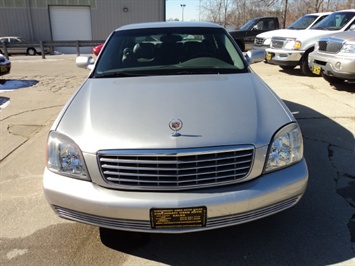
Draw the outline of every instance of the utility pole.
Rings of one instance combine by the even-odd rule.
[[[187,6],[185,4],[181,4],[182,10],[182,21],[184,21],[184,8]]]

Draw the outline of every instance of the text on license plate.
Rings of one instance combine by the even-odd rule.
[[[317,65],[313,66],[313,71],[312,72],[317,75],[320,75],[321,73],[321,67],[319,66],[315,66]]]
[[[159,209],[151,209],[150,212],[151,227],[155,229],[174,229],[185,228],[198,227],[202,227],[206,226],[207,212],[207,208],[203,206],[199,207],[183,208]]]

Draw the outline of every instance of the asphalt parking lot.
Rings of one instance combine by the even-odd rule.
[[[284,72],[279,67],[263,63],[252,64],[253,70],[284,100],[299,122],[305,139],[305,155],[309,169],[309,184],[305,196],[298,205],[286,211],[264,219],[232,227],[199,233],[176,235],[142,234],[108,230],[63,220],[55,216],[45,200],[42,190],[42,175],[45,163],[45,147],[48,130],[65,103],[85,79],[89,71],[75,67],[75,55],[57,55],[44,58],[39,57],[21,56],[11,57],[12,69],[10,74],[0,77],[0,149],[0,265],[199,265],[355,265],[355,140],[355,84],[346,83],[336,87],[330,85],[320,77],[303,77],[298,68],[290,72]]]

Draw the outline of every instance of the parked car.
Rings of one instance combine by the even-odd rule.
[[[6,57],[1,54],[0,55],[0,76],[2,75],[9,74],[11,69],[11,63]]]
[[[256,36],[261,33],[279,29],[279,22],[277,17],[258,17],[253,19],[252,19],[242,26],[239,30],[229,31],[231,35],[235,40],[242,51],[246,51],[252,49]]]
[[[267,62],[278,65],[284,69],[292,69],[299,65],[303,74],[307,76],[311,76],[314,75],[310,69],[308,63],[308,56],[314,49],[315,44],[321,37],[326,36],[332,33],[347,31],[349,30],[351,26],[355,24],[355,9],[348,10],[345,10],[334,12],[308,30],[294,31],[277,35],[272,37],[270,48],[265,49]]]
[[[91,57],[78,57],[76,62],[79,67],[92,67],[90,74],[65,106],[50,130],[48,140],[47,165],[44,172],[43,185],[45,195],[56,214],[63,218],[107,228],[144,232],[167,233],[192,232],[230,226],[259,219],[287,209],[299,202],[307,187],[308,173],[303,153],[303,143],[301,131],[297,122],[282,100],[253,72],[232,38],[224,28],[216,24],[199,22],[159,22],[128,25],[117,29],[109,37],[95,63]],[[264,53],[259,51],[248,51],[248,62],[263,61]]]
[[[316,43],[314,51],[309,56],[309,66],[313,73],[317,75],[322,75],[325,80],[331,83],[341,83],[346,80],[355,81],[355,24],[351,31],[336,33],[335,34],[320,38]]]
[[[41,53],[41,49],[39,45],[38,46],[20,47],[7,47],[7,52],[10,54],[25,54],[33,56]],[[0,42],[11,43],[25,43],[27,42],[24,38],[13,36],[9,36],[11,37],[0,37]],[[47,53],[45,54],[50,53],[50,48],[48,47],[44,47],[44,52]],[[0,53],[4,53],[1,49],[2,49],[2,45],[0,45],[0,49]]]
[[[104,44],[100,44],[96,46],[92,49],[93,54],[96,56],[98,56]]]
[[[290,25],[285,29],[274,30],[265,32],[262,33],[257,35],[254,41],[253,49],[260,49],[265,50],[265,49],[270,47],[271,39],[273,36],[282,35],[292,34],[293,33],[288,31],[301,30],[307,30],[311,28],[311,27],[322,20],[330,14],[332,13],[330,12],[322,12],[320,13],[314,13],[305,15],[298,19]]]

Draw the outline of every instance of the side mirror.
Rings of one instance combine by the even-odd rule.
[[[264,60],[265,60],[265,51],[263,50],[249,50],[246,54],[245,56],[246,60],[249,65],[255,63],[260,62]]]
[[[76,63],[77,67],[81,68],[85,68],[85,69],[87,68],[92,69],[94,65],[95,62],[94,61],[93,57],[89,56],[80,56],[76,58]]]
[[[354,24],[350,26],[349,31],[355,31],[355,24]]]

